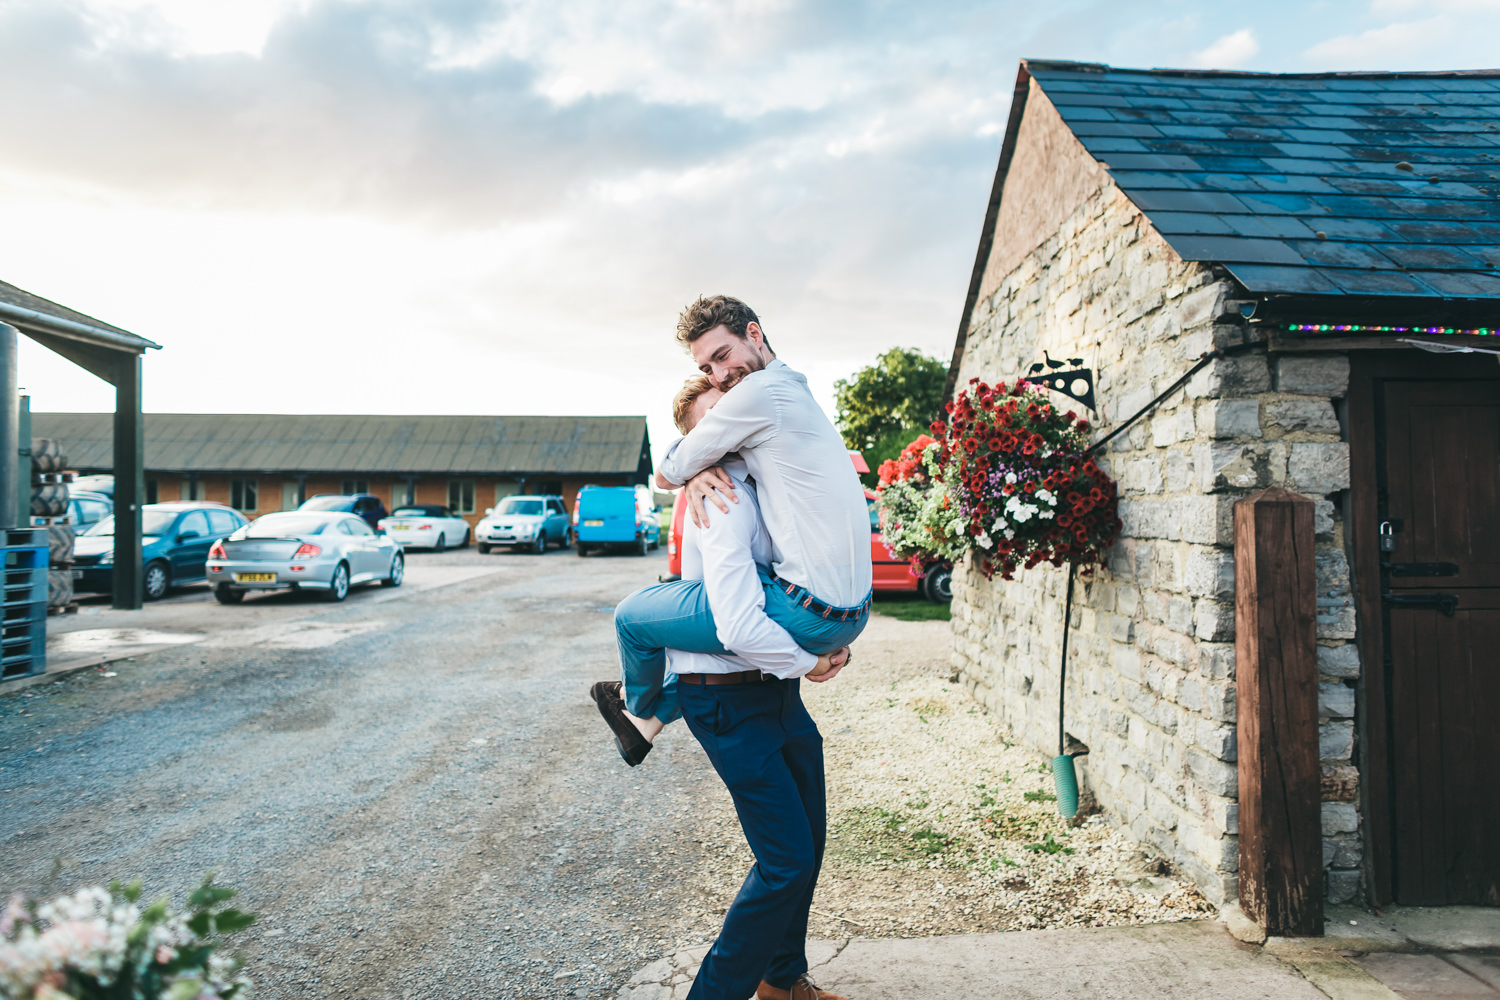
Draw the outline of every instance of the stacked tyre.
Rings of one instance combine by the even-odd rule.
[[[58,442],[50,439],[33,439],[31,448],[32,486],[30,509],[33,526],[47,528],[49,552],[48,593],[48,610],[54,614],[69,610],[73,603],[73,585],[72,570],[76,529],[69,516],[69,483],[73,478],[72,473],[66,472],[67,458]]]

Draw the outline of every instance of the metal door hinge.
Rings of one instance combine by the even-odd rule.
[[[1395,577],[1449,577],[1459,575],[1460,567],[1456,564],[1448,562],[1408,562],[1387,564],[1390,574]]]
[[[1435,609],[1442,611],[1445,616],[1454,618],[1458,605],[1459,599],[1457,595],[1440,593],[1414,594],[1398,594],[1383,593],[1382,600],[1387,604],[1399,607]]]

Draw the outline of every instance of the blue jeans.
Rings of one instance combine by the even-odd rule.
[[[801,700],[799,680],[708,686],[686,683],[679,688],[683,717],[729,790],[755,862],[726,915],[722,931],[702,962],[687,1000],[717,1000],[752,996],[761,979],[784,990],[808,969],[805,948],[809,910],[823,857],[826,835],[826,799],[822,738]]]
[[[650,586],[631,594],[616,607],[614,618],[622,667],[623,693],[627,709],[638,718],[656,717],[665,725],[681,716],[676,695],[676,677],[666,672],[665,649],[725,655],[728,651],[720,644],[702,580],[679,580]],[[787,631],[802,648],[820,655],[849,644],[861,633],[869,618],[868,606],[859,616],[845,622],[826,618],[800,605],[807,592],[798,588],[791,595],[771,581],[769,572],[763,567],[759,570],[769,618]]]

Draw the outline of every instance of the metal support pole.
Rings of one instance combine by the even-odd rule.
[[[30,479],[31,467],[21,468],[19,429],[19,400],[17,388],[17,330],[11,325],[0,323],[0,456],[4,457],[0,464],[0,527],[9,528],[29,525],[29,496],[26,509],[20,507],[20,496]]]
[[[114,423],[114,507],[115,525],[113,587],[113,607],[117,609],[139,609],[143,602],[142,529],[142,501],[144,494],[144,427],[142,414],[141,373],[142,359],[138,354],[119,358],[116,368],[116,409]]]

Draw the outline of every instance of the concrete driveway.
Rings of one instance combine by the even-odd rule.
[[[624,767],[586,696],[588,681],[617,674],[610,611],[620,598],[665,572],[666,557],[478,554],[472,549],[437,555],[413,551],[406,586],[364,588],[339,605],[300,595],[267,595],[222,608],[201,588],[126,614],[94,606],[56,622],[58,661],[128,653],[132,658],[23,690],[0,688],[0,891],[52,892],[84,882],[142,877],[150,895],[184,896],[209,870],[243,891],[243,905],[263,918],[239,939],[260,995],[271,997],[609,996],[640,966],[677,946],[655,931],[693,895],[676,866],[692,862],[694,803],[723,792],[690,734],[669,731],[647,770]]]

